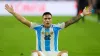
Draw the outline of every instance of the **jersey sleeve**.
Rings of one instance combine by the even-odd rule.
[[[30,29],[34,29],[35,27],[39,25],[40,24],[38,24],[34,22],[35,23],[31,22],[31,24]]]
[[[57,24],[59,28],[60,27],[61,29],[65,28],[65,22],[61,22],[63,23],[59,23]]]

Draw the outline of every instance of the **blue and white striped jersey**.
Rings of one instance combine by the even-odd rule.
[[[31,29],[34,29],[36,32],[36,50],[41,51],[59,51],[58,48],[58,40],[59,30],[64,28],[65,27],[65,23],[63,22],[64,23],[56,24],[52,24],[49,28],[45,28],[43,24],[40,25],[36,23],[31,23]]]

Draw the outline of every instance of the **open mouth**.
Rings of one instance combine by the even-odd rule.
[[[48,24],[50,23],[45,23]]]

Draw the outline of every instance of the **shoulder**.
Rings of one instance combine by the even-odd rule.
[[[61,22],[63,23],[53,24],[53,27],[57,27],[63,29],[65,26],[65,22]]]
[[[43,25],[38,23],[32,22],[31,23],[31,27],[29,28],[34,29],[41,28],[42,26]]]
[[[42,23],[41,25],[38,25],[33,28],[35,30],[41,30],[43,27]]]

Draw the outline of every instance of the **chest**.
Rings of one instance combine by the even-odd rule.
[[[42,38],[44,38],[44,40],[52,40],[50,39],[54,38],[54,33],[56,32],[52,29],[54,28],[43,28],[41,32]]]

